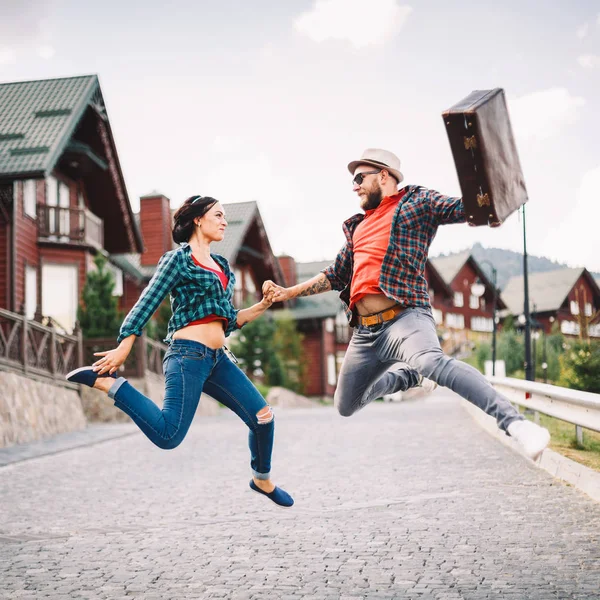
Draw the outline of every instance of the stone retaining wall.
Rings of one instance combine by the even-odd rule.
[[[0,448],[35,441],[62,433],[81,430],[86,427],[86,421],[78,391],[52,383],[27,377],[15,372],[0,370]]]

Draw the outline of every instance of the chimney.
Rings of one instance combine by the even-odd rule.
[[[293,257],[287,255],[284,255],[277,257],[280,266],[283,273],[284,278],[286,287],[291,287],[297,284],[297,278],[296,263]]]
[[[140,223],[144,246],[144,251],[141,257],[141,265],[146,266],[152,266],[156,265],[162,255],[173,248],[171,233],[172,229],[172,221],[170,207],[170,200],[165,196],[157,192],[155,192],[140,198]]]

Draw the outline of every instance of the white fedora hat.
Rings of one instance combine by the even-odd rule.
[[[381,149],[369,148],[364,151],[360,159],[353,161],[348,164],[348,169],[351,174],[354,174],[356,167],[362,164],[370,165],[379,168],[387,170],[399,183],[403,181],[403,175],[400,170],[400,160],[394,153]]]

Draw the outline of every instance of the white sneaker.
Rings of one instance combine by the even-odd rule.
[[[423,392],[429,393],[433,392],[439,385],[433,381],[428,379],[421,375],[420,376],[418,384],[417,382],[417,387],[422,388]]]
[[[518,420],[511,423],[507,428],[508,434],[516,440],[521,446],[525,454],[533,460],[536,460],[547,446],[550,440],[550,435],[548,430],[528,420]]]

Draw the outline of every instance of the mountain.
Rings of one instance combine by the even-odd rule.
[[[476,243],[471,249],[471,253],[475,259],[479,262],[486,260],[490,262],[497,270],[498,287],[502,290],[510,278],[514,276],[523,274],[523,255],[519,252],[497,248],[484,248],[480,243]],[[544,257],[528,254],[528,273],[532,273],[556,270],[563,268],[568,268],[568,265],[556,262]],[[490,273],[489,267],[482,263],[482,267],[486,273]],[[452,256],[461,252],[442,254],[438,256]],[[595,273],[590,273],[598,280],[600,280],[600,273]]]

